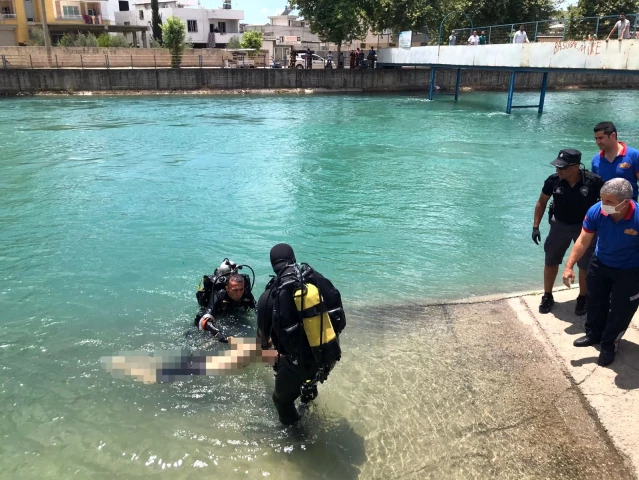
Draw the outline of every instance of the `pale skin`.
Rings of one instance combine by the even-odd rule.
[[[211,355],[206,357],[206,375],[222,375],[233,374],[253,363],[264,363],[270,365],[275,365],[278,355],[277,350],[262,350],[259,344],[255,339],[237,338],[229,338],[229,349],[222,355]],[[134,356],[116,356],[114,357],[102,358],[107,370],[113,373],[127,376],[144,383],[151,384],[157,382],[157,371],[162,368],[162,357]]]
[[[570,288],[574,282],[575,276],[573,268],[576,263],[583,255],[592,241],[594,234],[583,229],[573,249],[567,262],[562,276],[564,285]],[[620,200],[615,196],[610,194],[602,193],[601,196],[602,205],[616,206],[617,214],[609,215],[613,221],[618,222],[625,216],[628,211],[630,204],[630,200]]]
[[[580,166],[577,164],[561,169],[556,167],[556,172],[560,179],[567,181],[572,188],[580,180],[581,174],[579,170]],[[533,227],[538,229],[546,209],[547,203],[551,197],[542,192],[537,202],[535,207]],[[550,266],[544,265],[544,292],[551,292],[558,274],[559,265]],[[587,291],[586,283],[587,271],[579,269],[579,279],[580,295],[586,295]],[[574,251],[576,247],[576,243],[572,250]]]

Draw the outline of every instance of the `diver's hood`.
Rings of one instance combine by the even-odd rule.
[[[296,262],[295,254],[291,246],[285,243],[281,243],[276,245],[271,249],[270,254],[270,258],[271,264],[275,273],[278,273],[285,267]]]

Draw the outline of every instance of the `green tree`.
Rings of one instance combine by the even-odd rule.
[[[243,33],[240,43],[241,47],[242,48],[258,50],[261,50],[262,46],[263,38],[263,34],[261,31],[251,30]]]
[[[364,7],[361,0],[296,0],[296,5],[304,19],[309,22],[311,32],[317,35],[322,41],[337,44],[337,58],[339,58],[342,43],[365,37],[367,30]],[[370,0],[372,2],[381,0]]]
[[[381,32],[385,29],[389,29],[396,34],[402,31],[424,31],[426,26],[430,31],[438,31],[440,22],[445,15],[457,10],[456,0],[444,4],[444,0],[363,0],[363,5],[368,23],[374,32]]]
[[[639,1],[635,0],[580,0],[577,5],[580,15],[585,17],[598,16],[618,15],[622,13],[630,14],[639,12]]]
[[[227,49],[237,49],[241,48],[241,44],[240,40],[236,37],[231,37],[228,42],[226,46]]]
[[[162,22],[161,17],[159,13],[159,0],[151,0],[152,18],[152,34],[154,39],[162,45]]]
[[[178,16],[170,16],[162,26],[162,30],[163,44],[169,51],[171,55],[171,66],[174,68],[179,68],[185,47],[186,31],[186,25]]]

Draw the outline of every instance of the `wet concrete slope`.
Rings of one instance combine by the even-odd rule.
[[[349,356],[368,358],[368,362],[345,362],[339,375],[340,405],[332,405],[351,418],[351,424],[365,436],[367,460],[360,465],[361,478],[538,478],[569,479],[634,478],[626,460],[618,453],[590,410],[577,387],[568,380],[561,366],[527,324],[519,322],[506,300],[489,303],[423,307],[403,307],[357,313],[373,323],[383,322],[385,327],[368,341],[345,345]]]

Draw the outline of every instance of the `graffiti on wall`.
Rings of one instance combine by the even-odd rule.
[[[565,50],[569,50],[573,49],[583,53],[587,56],[599,55],[602,42],[597,40],[593,40],[591,41],[565,41],[555,42],[554,50],[553,55],[554,55],[561,51]]]

